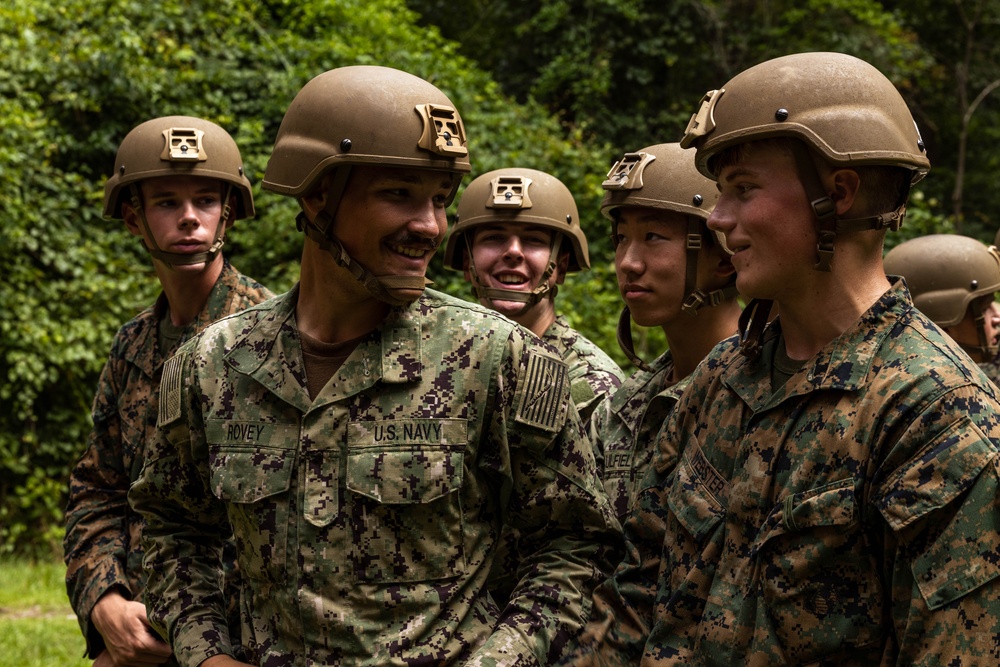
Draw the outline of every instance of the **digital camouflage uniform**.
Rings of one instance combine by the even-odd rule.
[[[626,526],[629,560],[644,556],[633,546],[636,529],[648,540],[661,533],[662,566],[650,557],[661,584],[653,602],[636,583],[650,579],[650,568],[626,562],[595,594],[595,616],[568,664],[676,664],[721,665],[995,665],[1000,661],[1000,456],[1000,405],[994,388],[954,342],[915,308],[902,281],[897,281],[851,328],[824,348],[772,396],[769,364],[741,356],[735,337],[721,343],[697,371],[663,433],[655,470],[665,471]],[[768,325],[763,360],[776,345],[780,322]]]
[[[585,428],[588,428],[595,408],[610,396],[621,383],[622,371],[608,355],[591,341],[569,326],[563,316],[557,316],[556,320],[544,333],[542,339],[556,350],[568,368],[571,396]],[[517,531],[507,529],[501,536],[490,579],[490,589],[499,605],[509,599],[510,594],[516,584],[519,559],[516,549]],[[595,448],[595,456],[599,454]]]
[[[68,569],[66,579],[68,594],[87,642],[87,654],[94,659],[104,648],[104,640],[90,622],[90,613],[98,599],[108,591],[117,588],[127,599],[140,600],[145,578],[142,569],[142,549],[139,537],[143,526],[142,518],[129,507],[126,497],[129,487],[138,477],[143,463],[147,443],[155,432],[160,378],[164,360],[175,350],[162,351],[157,348],[158,327],[168,305],[162,293],[155,303],[120,328],[113,341],[109,357],[101,373],[93,407],[93,426],[87,450],[73,469],[70,479],[70,495],[66,515],[65,558]],[[227,261],[200,314],[182,333],[182,341],[189,339],[216,319],[263,301],[272,295],[267,289],[236,271]]]
[[[996,386],[1000,387],[1000,360],[994,359],[993,360],[979,364],[980,368],[986,375]]]
[[[232,521],[245,588],[243,636],[258,665],[547,665],[587,618],[592,587],[620,554],[620,531],[599,481],[591,448],[571,402],[565,365],[522,328],[484,308],[429,290],[409,306],[396,307],[379,327],[362,341],[314,401],[309,398],[294,314],[297,288],[278,299],[215,324],[168,363],[156,448],[129,498],[146,517],[147,566],[159,573],[146,592],[152,625],[169,637],[182,665],[194,666],[212,655],[231,651],[218,594],[217,567],[221,538]],[[484,588],[502,526],[511,524],[524,535],[521,580],[509,607],[499,610]]]
[[[649,364],[650,371],[637,369],[611,397],[601,402],[591,419],[590,428],[591,440],[599,453],[599,465],[602,461],[602,476],[605,490],[620,522],[624,521],[632,501],[636,498],[639,486],[656,450],[655,437],[663,422],[670,413],[688,382],[688,377],[676,384],[668,380],[673,370],[672,356],[668,351]]]
[[[565,318],[560,315],[544,333],[541,338],[557,350],[568,367],[572,399],[577,408],[583,422],[587,424],[594,409],[606,396],[610,396],[622,384],[623,374],[619,366],[601,349],[597,345],[569,326]]]

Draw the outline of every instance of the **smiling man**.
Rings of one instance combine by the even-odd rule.
[[[109,358],[101,374],[93,407],[93,428],[87,449],[71,473],[64,546],[67,590],[87,642],[87,652],[96,666],[144,664],[176,664],[168,646],[149,631],[142,595],[146,581],[142,570],[141,517],[129,507],[125,496],[141,470],[155,427],[163,363],[178,347],[214,321],[272,296],[267,289],[236,271],[221,254],[226,231],[237,220],[255,215],[250,183],[245,176],[239,150],[230,135],[218,125],[198,118],[175,116],[149,120],[132,129],[119,146],[114,172],[105,185],[104,217],[124,220],[128,232],[140,239],[151,260],[163,291],[156,302],[122,327],[115,336]],[[226,595],[231,620],[238,625],[239,585],[231,585]],[[232,568],[232,553],[227,553],[226,566]]]
[[[556,314],[555,297],[568,272],[587,270],[590,266],[587,239],[581,227],[577,207],[571,192],[561,181],[548,173],[526,168],[506,168],[486,173],[471,181],[458,204],[457,219],[444,251],[445,267],[462,271],[480,303],[514,320],[553,347],[568,366],[571,396],[586,428],[596,407],[620,386],[623,374],[617,364],[600,348],[569,325],[565,317]],[[515,584],[521,559],[516,544],[518,536],[508,529],[501,537],[501,547],[494,564],[490,587],[496,600],[507,600]]]
[[[210,328],[168,362],[156,448],[129,496],[146,520],[149,619],[186,667],[234,665],[239,646],[225,627],[218,571],[222,539],[233,531],[244,585],[243,647],[251,664],[359,666],[545,664],[554,660],[585,619],[591,589],[620,554],[620,530],[601,487],[594,457],[571,399],[567,367],[551,349],[525,330],[488,309],[426,289],[425,270],[446,231],[445,210],[470,167],[464,125],[452,102],[435,86],[411,74],[383,67],[361,66],[331,70],[309,81],[293,100],[282,121],[264,177],[264,188],[299,200],[298,227],[305,232],[300,281],[290,292]],[[485,586],[502,530],[516,531],[521,562],[509,603],[499,608]]]
[[[581,227],[575,200],[566,186],[551,174],[528,168],[507,168],[484,173],[469,184],[459,202],[456,223],[445,248],[444,263],[447,268],[463,271],[479,303],[507,316],[553,346],[568,365],[573,399],[586,424],[596,405],[620,385],[623,373],[616,363],[602,350],[572,327],[556,312],[555,297],[568,272],[589,270],[590,266],[587,239]]]
[[[629,554],[648,554],[657,586],[651,605],[647,588],[603,585],[595,593],[595,618],[566,662],[575,665],[993,665],[1000,657],[1000,405],[995,387],[954,341],[915,307],[903,281],[885,275],[882,258],[884,236],[901,222],[911,187],[931,166],[911,114],[893,84],[872,65],[846,54],[803,52],[759,63],[705,96],[681,143],[695,148],[698,170],[717,181],[720,195],[707,226],[726,235],[741,294],[750,298],[738,334],[719,344],[693,373],[690,384],[659,434],[652,484],[660,500],[626,522]]]

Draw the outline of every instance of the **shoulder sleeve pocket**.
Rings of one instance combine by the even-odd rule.
[[[877,506],[886,520],[896,532],[921,522],[921,530],[931,531],[932,538],[913,558],[911,567],[916,584],[930,609],[935,609],[953,601],[1000,575],[1000,564],[995,557],[997,551],[996,536],[1000,531],[1000,484],[998,480],[998,451],[989,438],[969,418],[962,418],[943,432],[918,455],[892,474],[884,486]],[[947,507],[960,501],[959,506]]]

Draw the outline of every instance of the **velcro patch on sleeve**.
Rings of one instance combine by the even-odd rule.
[[[567,366],[559,359],[533,351],[528,353],[526,369],[520,381],[520,400],[516,417],[516,421],[550,432],[555,432],[562,428],[569,401],[568,372]]]
[[[180,418],[181,414],[181,399],[183,355],[177,354],[169,359],[165,363],[161,379],[159,399],[159,406],[157,426],[165,426]]]

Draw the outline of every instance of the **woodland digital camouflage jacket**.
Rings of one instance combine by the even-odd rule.
[[[309,398],[295,319],[296,289],[278,299],[217,323],[173,358],[165,371],[157,444],[129,498],[147,519],[147,599],[152,625],[169,638],[182,665],[195,665],[215,654],[231,651],[219,597],[218,561],[222,539],[232,522],[244,584],[244,639],[259,665],[536,665],[550,662],[587,618],[592,587],[620,557],[620,530],[599,481],[591,447],[571,401],[566,366],[533,335],[490,310],[428,290],[409,307],[397,308],[356,349],[313,401]],[[508,607],[499,610],[485,589],[499,533],[508,524],[522,535],[519,583]]]
[[[1000,407],[994,386],[953,342],[913,306],[905,286],[898,281],[849,330],[825,347],[772,396],[766,350],[755,363],[740,355],[736,337],[721,343],[698,369],[666,427],[650,483],[626,524],[627,555],[614,576],[596,591],[594,618],[566,661],[566,665],[789,665],[1000,665]],[[648,596],[650,580],[659,584],[654,600]],[[771,341],[778,335],[780,320],[769,327]]]
[[[162,363],[175,350],[158,350],[157,335],[159,322],[168,306],[162,293],[155,303],[120,328],[113,341],[109,357],[101,373],[93,405],[93,428],[86,451],[71,472],[64,547],[67,569],[66,582],[69,598],[87,642],[89,657],[94,658],[104,647],[104,641],[90,622],[90,613],[97,600],[110,589],[117,587],[127,598],[141,600],[144,578],[142,570],[141,517],[128,506],[126,497],[130,484],[137,478],[142,467],[146,445],[155,431]],[[239,273],[227,261],[202,311],[182,332],[181,341],[186,341],[217,319],[263,301],[272,295],[266,288]]]

